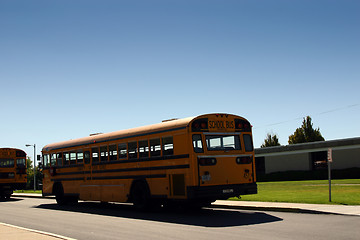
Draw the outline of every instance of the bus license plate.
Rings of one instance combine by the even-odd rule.
[[[201,176],[203,182],[208,181],[212,180],[211,179],[211,176],[209,175],[205,175]]]
[[[223,193],[233,193],[234,191],[234,189],[223,189]]]

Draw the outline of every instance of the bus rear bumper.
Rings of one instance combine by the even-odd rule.
[[[3,183],[5,184],[0,184],[0,189],[6,189],[17,190],[21,190],[26,188],[26,183]]]
[[[223,200],[227,199],[231,197],[238,197],[241,195],[256,194],[257,192],[257,184],[255,183],[251,183],[247,184],[237,184],[227,185],[205,186],[192,186],[187,188],[187,193],[188,199],[210,199],[215,201],[216,200]]]

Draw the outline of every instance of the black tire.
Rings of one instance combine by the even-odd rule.
[[[65,198],[67,199],[67,203],[70,204],[77,204],[78,202],[78,196],[66,196]]]
[[[54,191],[57,204],[61,206],[64,205],[66,205],[68,203],[67,199],[64,195],[64,191],[62,185],[60,184],[56,185],[55,184],[55,188]]]
[[[148,187],[146,183],[142,181],[136,181],[138,182],[134,182],[132,187],[131,190],[131,196],[132,202],[137,210],[148,210],[151,204],[150,197],[150,192]]]
[[[200,210],[204,207],[210,207],[212,202],[213,201],[197,201],[199,202],[195,202],[187,205],[188,209],[193,210]]]

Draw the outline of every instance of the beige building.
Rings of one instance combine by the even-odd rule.
[[[332,157],[333,161],[330,168],[336,170],[354,168],[360,168],[360,138],[349,138],[351,139],[346,139],[326,141],[307,143],[283,146],[262,148],[255,149],[256,166],[258,174],[267,174],[276,172],[297,171],[312,171],[327,168],[327,159],[328,149],[332,149]]]

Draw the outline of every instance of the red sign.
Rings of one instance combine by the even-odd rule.
[[[327,158],[328,162],[332,162],[333,161],[332,158],[332,150],[330,147],[327,152]]]

